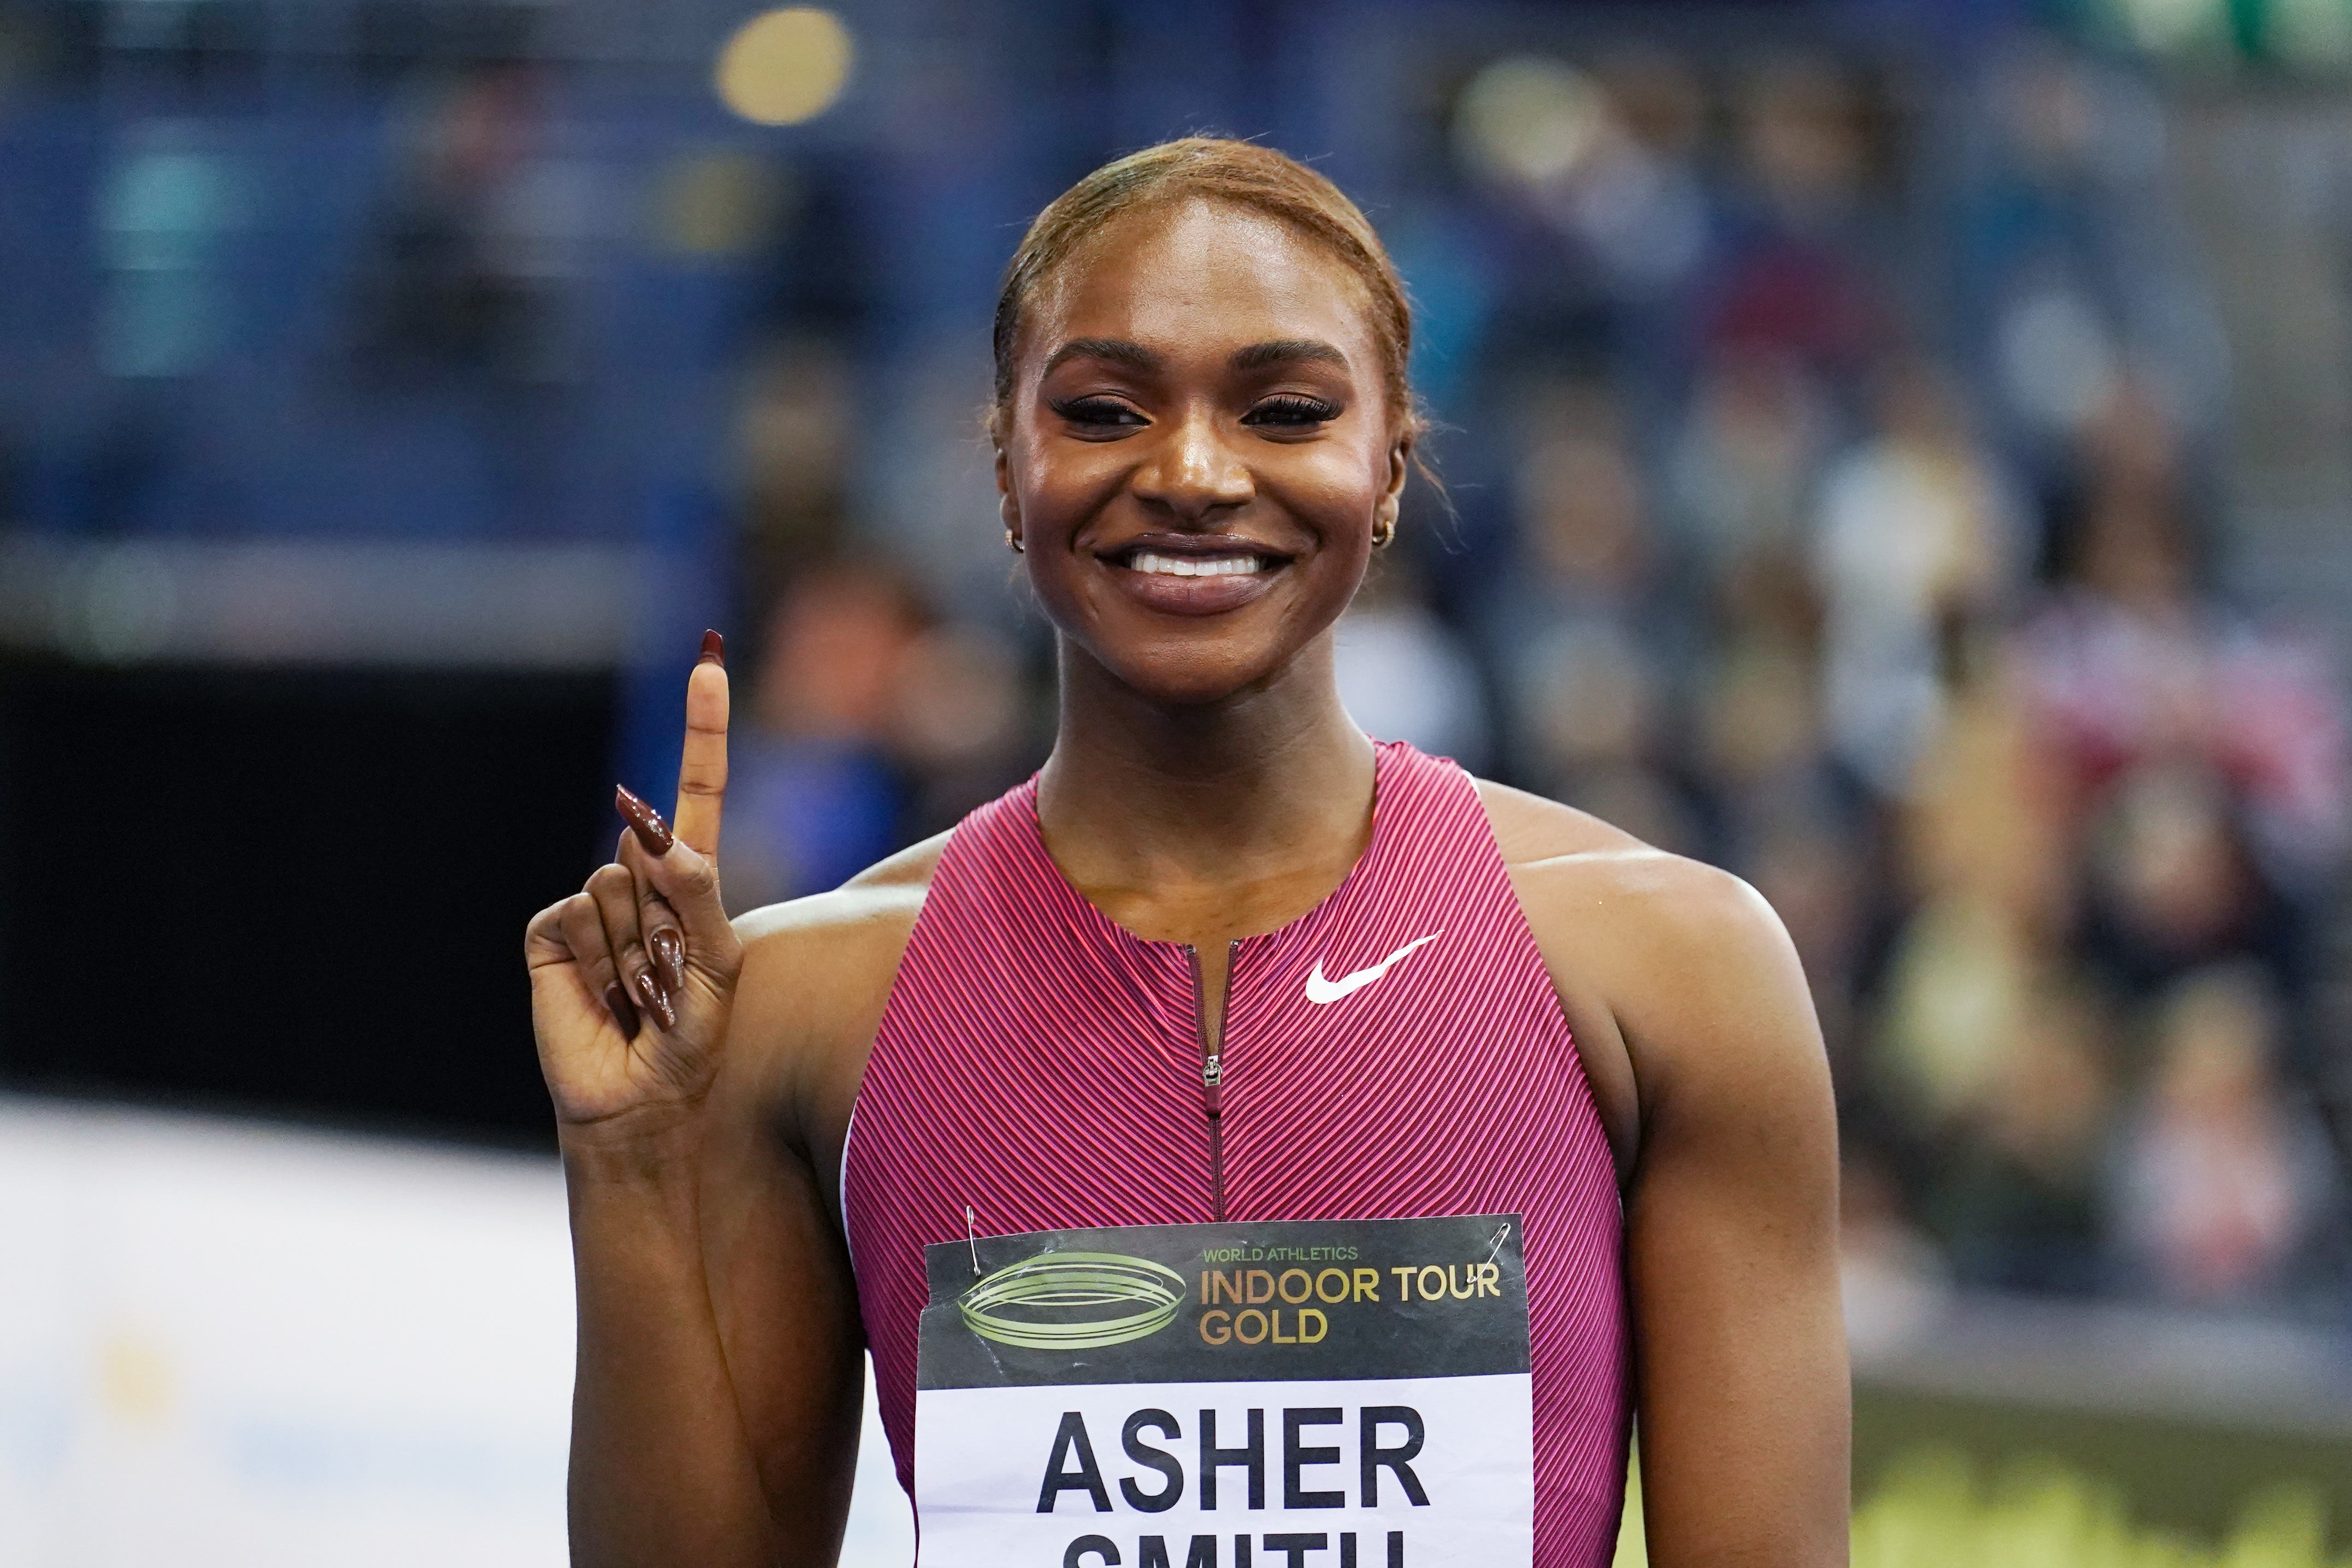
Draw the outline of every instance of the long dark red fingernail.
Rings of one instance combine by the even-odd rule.
[[[669,996],[676,996],[683,989],[683,942],[676,929],[664,926],[654,930],[647,941],[661,988]]]
[[[675,1009],[650,971],[642,971],[635,976],[635,986],[638,999],[659,1028],[666,1031],[675,1028],[677,1021]]]
[[[702,637],[698,663],[714,663],[725,668],[725,648],[724,640],[720,633],[714,629],[706,629]]]
[[[667,855],[675,841],[670,828],[652,807],[624,786],[616,785],[615,801],[616,808],[635,832],[642,847],[650,854],[657,858]]]
[[[604,994],[604,1004],[626,1039],[634,1039],[640,1029],[639,1016],[623,987],[616,983],[607,986]]]

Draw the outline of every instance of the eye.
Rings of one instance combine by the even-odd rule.
[[[1076,398],[1050,400],[1049,405],[1056,414],[1074,426],[1089,430],[1103,430],[1139,427],[1147,423],[1143,416],[1134,408],[1115,399],[1104,396],[1085,396]]]
[[[1340,411],[1336,405],[1319,399],[1297,395],[1282,395],[1269,397],[1257,405],[1244,417],[1243,424],[1289,429],[1305,428],[1337,418]]]

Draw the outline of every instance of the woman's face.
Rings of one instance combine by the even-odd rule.
[[[1197,200],[1128,216],[1092,237],[1033,298],[1018,346],[1012,408],[996,464],[1005,523],[1021,538],[1034,591],[1064,637],[1125,684],[1156,701],[1210,703],[1264,685],[1336,621],[1361,580],[1377,520],[1394,516],[1409,453],[1391,421],[1364,285],[1343,261],[1279,222],[1229,205]]]

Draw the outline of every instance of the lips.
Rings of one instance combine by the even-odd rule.
[[[1291,559],[1244,538],[1212,536],[1153,536],[1097,556],[1120,592],[1146,609],[1163,614],[1199,616],[1228,613],[1265,596]]]

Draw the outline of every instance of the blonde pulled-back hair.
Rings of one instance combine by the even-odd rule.
[[[1366,289],[1391,418],[1399,436],[1415,439],[1426,427],[1408,384],[1412,314],[1403,285],[1376,232],[1360,209],[1324,175],[1277,151],[1234,139],[1193,135],[1147,148],[1097,168],[1056,198],[1034,220],[1005,268],[993,324],[994,394],[989,421],[992,435],[1003,438],[1013,395],[1016,353],[1026,311],[1035,294],[1087,239],[1110,222],[1130,214],[1196,199],[1222,202],[1271,216],[1327,248],[1352,269]]]

